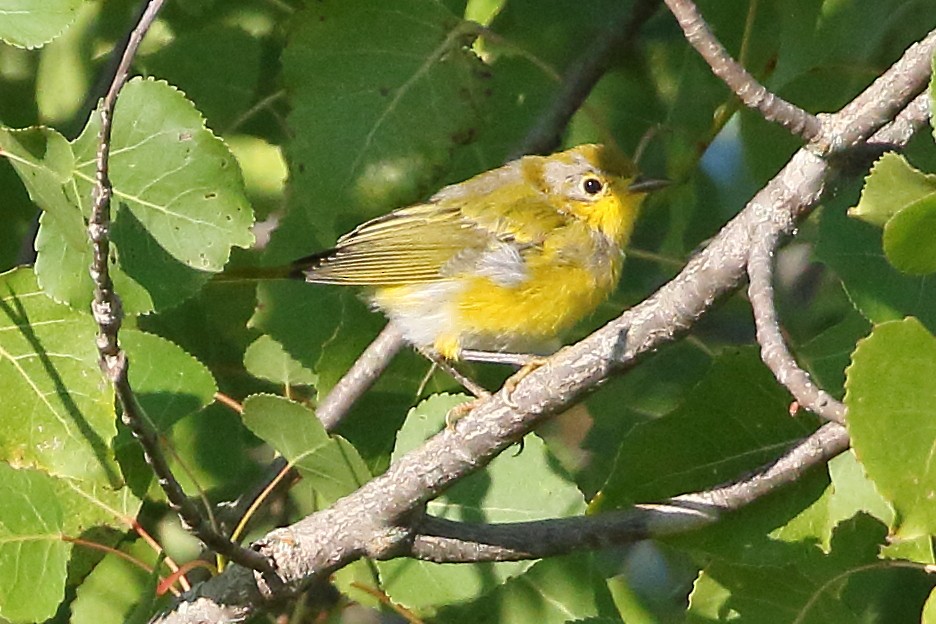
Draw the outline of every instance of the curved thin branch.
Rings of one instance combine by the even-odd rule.
[[[772,283],[773,269],[772,259],[779,244],[779,232],[768,231],[753,237],[747,268],[749,279],[748,293],[754,315],[757,341],[761,348],[761,357],[781,385],[788,389],[800,406],[829,421],[845,423],[845,406],[813,383],[808,373],[799,366],[787,348],[781,333],[774,303],[774,292]]]
[[[316,407],[316,415],[328,431],[333,431],[340,423],[352,405],[373,385],[390,363],[393,358],[406,344],[401,333],[393,323],[388,323],[384,328]]]
[[[931,114],[930,108],[931,104],[930,92],[928,88],[922,92],[896,116],[894,120],[876,132],[871,138],[869,144],[882,146],[895,149],[909,142],[913,135],[917,132],[929,121]]]
[[[758,82],[751,74],[732,58],[712,33],[705,21],[691,0],[664,0],[681,27],[687,40],[707,62],[714,74],[722,80],[745,105],[760,112],[765,119],[777,123],[796,135],[810,141],[820,134],[820,122],[817,117],[775,95]]]
[[[565,554],[584,549],[597,549],[629,543],[644,539],[687,532],[715,522],[726,512],[736,510],[799,479],[804,472],[828,461],[848,448],[849,438],[844,427],[830,422],[794,447],[778,460],[740,481],[701,492],[678,496],[659,504],[636,505],[633,509],[582,517],[504,524],[474,524],[427,517],[419,523],[407,556],[442,563],[525,560]]]
[[[127,79],[131,63],[145,35],[162,6],[165,0],[150,0],[130,36],[109,88],[101,103],[95,183],[88,231],[92,246],[92,261],[90,271],[94,284],[94,296],[91,307],[98,329],[96,340],[102,370],[113,384],[124,421],[143,448],[147,461],[157,476],[171,506],[188,526],[211,548],[235,562],[272,575],[273,569],[269,561],[254,552],[240,547],[215,531],[188,497],[172,473],[159,446],[158,439],[137,402],[128,379],[129,359],[120,347],[118,337],[123,315],[120,302],[109,274],[109,253],[110,205],[112,186],[109,177],[109,159],[113,116],[119,94]]]
[[[872,82],[872,84],[834,115],[822,115],[822,135],[816,139],[814,148],[823,155],[840,153],[851,149],[859,140],[870,136],[873,143],[883,140],[873,133],[893,120],[900,122],[894,129],[894,136],[887,143],[894,146],[902,146],[912,134],[912,120],[917,119],[922,106],[928,105],[918,101],[917,96],[926,91],[932,67],[924,67],[912,60],[922,56],[932,58],[936,42],[936,29],[923,39],[909,47],[898,62]],[[881,98],[881,93],[887,93],[889,97]],[[915,100],[914,105],[910,107],[910,102]],[[907,108],[906,114],[901,113]]]

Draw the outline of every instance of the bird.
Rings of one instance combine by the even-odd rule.
[[[339,238],[334,248],[296,261],[292,269],[308,282],[362,287],[372,307],[383,312],[411,345],[450,361],[496,362],[521,367],[557,348],[559,337],[603,302],[615,287],[622,271],[624,252],[646,194],[665,186],[667,181],[640,178],[633,162],[615,149],[599,144],[584,144],[548,156],[528,155],[440,190],[425,201],[370,219]]]

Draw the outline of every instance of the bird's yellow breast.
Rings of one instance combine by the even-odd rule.
[[[590,262],[574,257],[562,260],[551,251],[527,255],[525,278],[512,283],[498,275],[468,274],[455,275],[447,282],[419,285],[398,286],[376,289],[372,302],[387,313],[417,343],[429,344],[444,357],[457,358],[460,349],[472,349],[525,352],[549,345],[554,338],[591,312],[607,297],[617,282],[623,258],[617,246],[600,252],[590,249]]]
[[[613,287],[616,275],[598,275],[588,267],[571,265],[559,267],[543,266],[533,271],[529,280],[516,287],[504,287],[485,277],[472,277],[453,305],[458,319],[461,348],[472,348],[472,340],[478,340],[480,348],[500,350],[523,350],[549,341],[566,330],[592,311],[606,298]],[[442,335],[436,348],[448,358],[457,354],[443,352],[451,349],[454,337]]]

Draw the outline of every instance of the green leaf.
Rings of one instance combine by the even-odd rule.
[[[855,217],[877,226],[882,227],[894,216],[909,206],[936,194],[936,175],[923,173],[910,165],[902,155],[888,152],[877,161],[866,178],[859,203],[848,211],[850,216]]]
[[[62,539],[63,515],[48,475],[28,469],[16,470],[5,463],[0,462],[0,530],[0,574],[5,580],[0,586],[0,617],[13,622],[41,622],[53,615],[59,602],[64,598],[66,567],[71,546]]]
[[[258,332],[248,329],[247,324],[256,306],[256,286],[253,282],[228,280],[212,280],[194,297],[171,309],[137,318],[140,329],[163,336],[194,356],[214,373],[221,391],[231,396],[239,398],[268,387],[257,383],[244,369],[242,363],[245,350],[258,337]]]
[[[209,274],[193,270],[170,258],[164,250],[150,238],[125,207],[121,205],[116,212],[111,231],[115,234],[115,241],[125,232],[137,233],[141,238],[124,255],[116,244],[111,247],[113,257],[117,258],[119,264],[112,264],[110,273],[116,292],[120,295],[124,310],[132,314],[172,305],[195,294],[208,280]],[[79,247],[66,242],[72,234],[84,234],[87,230],[82,216],[77,210],[63,216],[47,213],[41,214],[39,231],[36,240],[37,258],[35,268],[40,284],[45,292],[56,299],[79,309],[89,309],[93,286],[88,271],[92,258],[90,246],[86,239]]]
[[[871,328],[869,322],[856,311],[850,310],[844,320],[826,329],[796,350],[797,357],[820,386],[832,395],[841,397],[844,393],[845,371],[857,341],[868,334]]]
[[[359,314],[349,314],[347,307],[356,303],[348,297],[353,295],[344,289],[293,281],[280,280],[261,282],[257,287],[255,312],[248,322],[248,327],[260,330],[270,335],[272,339],[282,344],[287,353],[305,367],[314,370],[322,353],[323,345],[331,341],[338,329],[348,323],[350,318],[358,318]],[[360,327],[354,327],[354,334],[361,334]]]
[[[174,425],[169,435],[169,442],[180,459],[173,458],[170,463],[185,491],[213,491],[225,499],[232,499],[243,494],[244,483],[254,483],[260,476],[261,468],[249,454],[256,443],[244,430],[240,415],[226,405],[214,403],[204,409],[184,418]],[[154,498],[161,498],[163,494],[153,481],[149,495]],[[152,471],[141,466],[134,473],[152,477]]]
[[[316,491],[322,505],[327,505],[358,488],[371,478],[370,473],[353,447],[340,437],[329,437],[312,411],[298,404],[276,396],[268,395],[254,395],[244,400],[243,423],[256,435],[267,442],[287,459],[302,475],[305,482]]]
[[[125,330],[120,333],[121,344],[129,356],[129,379],[144,416],[157,433],[166,434],[179,420],[204,408],[213,402],[217,387],[208,369],[176,345],[161,337],[134,330]],[[140,446],[127,427],[122,425],[114,445],[116,454],[130,485],[142,496],[146,488],[152,481],[152,471],[147,465]],[[187,475],[195,468],[190,462],[183,470]],[[207,452],[207,444],[201,443],[200,448]]]
[[[63,32],[75,19],[82,4],[82,0],[44,0],[40,3],[29,0],[0,0],[0,40],[18,47],[35,48],[47,43]]]
[[[123,203],[159,244],[174,258],[190,267],[205,271],[220,272],[229,258],[231,247],[247,247],[254,241],[250,229],[253,222],[250,208],[243,194],[243,182],[235,160],[225,145],[206,128],[202,116],[180,91],[161,81],[133,79],[122,89],[114,114],[110,174],[114,187],[114,204]],[[94,173],[99,119],[96,113],[75,144],[77,197],[89,197]]]
[[[847,372],[845,403],[848,409],[848,425],[854,451],[874,485],[894,507],[897,514],[899,535],[908,538],[936,533],[936,501],[931,494],[936,488],[936,468],[931,460],[936,444],[936,421],[933,417],[933,407],[936,403],[936,386],[932,382],[936,375],[936,338],[915,319],[909,318],[902,321],[881,324],[875,328],[870,336],[859,343]]]
[[[132,624],[146,622],[155,610],[155,594],[159,577],[154,573],[149,573],[126,559],[113,554],[107,554],[76,590],[76,596],[71,606],[71,624]],[[151,565],[152,551],[144,542],[138,542],[132,546],[130,556]],[[139,615],[140,610],[146,610],[145,617]]]
[[[883,565],[875,566],[878,550],[886,537],[886,527],[867,516],[860,515],[836,527],[830,553],[823,553],[816,545],[805,543],[781,545],[787,560],[761,564],[747,565],[716,561],[707,566],[696,583],[690,598],[689,622],[728,621],[787,624],[794,621],[804,624],[833,622],[845,624],[869,621],[865,618],[880,612],[881,605],[895,602],[890,595],[891,579],[900,578],[900,572]],[[901,600],[907,603],[914,602],[902,594]],[[889,617],[887,621],[906,621]]]
[[[883,236],[884,250],[890,263],[901,272],[917,275],[924,275],[936,271],[936,192],[906,207],[891,218],[885,226]]]
[[[482,171],[490,170],[503,164],[511,157],[515,157],[523,139],[530,130],[538,115],[548,106],[559,87],[560,83],[557,77],[548,73],[532,59],[520,56],[506,56],[496,60],[491,67],[491,75],[485,84],[491,95],[483,103],[484,123],[479,125],[471,143],[467,148],[454,151],[451,169],[444,178],[449,183],[461,182]]]
[[[760,360],[756,349],[746,348],[718,356],[705,378],[686,397],[685,403],[667,415],[634,427],[624,439],[619,451],[614,471],[601,493],[601,508],[626,506],[636,502],[651,502],[682,493],[700,490],[736,478],[783,453],[794,441],[809,434],[814,421],[789,418],[788,407],[791,399]]]
[[[65,138],[53,129],[37,127],[21,130],[0,128],[0,154],[9,160],[25,186],[32,200],[45,211],[63,219],[75,213],[74,206],[65,191],[65,185],[71,180],[75,162],[71,147]],[[77,247],[88,247],[87,236],[83,226],[79,229],[70,229],[64,232],[67,244]]]
[[[66,478],[58,478],[50,481],[63,516],[62,535],[78,537],[105,547],[114,546],[125,540],[134,520],[140,512],[142,501],[133,494],[131,488],[125,487],[115,490],[106,485]],[[80,547],[72,550],[68,566],[68,574],[70,579],[81,579],[99,563],[103,555],[102,550],[85,547]],[[141,463],[141,468],[151,475],[151,469]]]
[[[936,590],[933,590],[930,594],[925,603],[921,619],[921,624],[936,624]]]
[[[44,48],[39,55],[39,63],[36,74],[35,97],[40,119],[45,123],[61,128],[83,123],[85,113],[79,113],[80,107],[87,106],[85,102],[94,77],[95,68],[92,57],[86,53],[99,33],[94,32],[101,8],[99,3],[81,3],[74,24],[60,37]]]
[[[613,0],[598,0],[585,4],[570,4],[561,0],[514,1],[506,1],[492,21],[489,28],[507,40],[502,42],[497,39],[485,42],[492,50],[501,54],[515,53],[520,50],[536,58],[538,62],[548,64],[558,73],[573,62],[587,47],[593,38],[602,33],[610,21],[623,13],[625,9]]]
[[[931,536],[921,536],[914,539],[902,539],[892,541],[884,546],[881,550],[882,557],[894,560],[905,560],[924,564],[928,565],[936,563],[936,557],[934,557],[934,547],[931,541]]]
[[[133,79],[122,89],[114,114],[110,174],[114,187],[114,202],[126,204],[133,215],[171,256],[190,267],[205,271],[218,272],[226,265],[232,246],[247,247],[254,241],[250,229],[253,222],[250,208],[243,194],[243,183],[235,160],[223,143],[205,128],[203,118],[183,93],[161,81]],[[99,119],[96,114],[75,143],[77,196],[89,198],[94,174]]]
[[[248,247],[252,242],[252,217],[236,162],[225,146],[204,127],[204,120],[182,93],[164,83],[135,78],[126,84],[117,102],[112,138],[110,173],[113,189],[111,234],[115,249],[114,283],[127,313],[139,313],[175,305],[196,293],[228,260],[232,247]],[[96,112],[68,156],[58,136],[45,136],[46,142],[57,150],[32,153],[47,154],[30,173],[18,169],[35,201],[46,211],[37,241],[37,272],[44,289],[58,299],[80,309],[89,306],[93,285],[85,267],[90,265],[90,250],[82,219],[90,215],[90,201],[95,170],[99,117]],[[67,175],[63,167],[73,158],[73,171]]]
[[[257,221],[265,219],[273,212],[281,210],[288,171],[280,146],[251,135],[237,134],[225,136],[225,141],[237,160],[245,180],[246,193],[253,205]]]
[[[0,146],[0,186],[4,193],[3,209],[4,217],[4,227],[0,229],[0,267],[7,268],[15,266],[23,260],[23,241],[27,239],[34,230],[34,223],[37,211],[34,205],[12,166],[2,154],[2,146]],[[0,128],[0,144],[6,132]]]
[[[588,496],[593,496],[607,480],[613,469],[619,448],[634,426],[664,416],[681,405],[690,391],[707,374],[713,358],[695,346],[684,341],[666,348],[625,375],[612,377],[595,393],[587,398],[585,405],[593,422],[582,447],[592,455],[584,469],[576,478]],[[626,405],[622,405],[621,397],[627,397]]]
[[[915,315],[923,324],[932,329],[936,327],[936,281],[899,272],[885,258],[881,245],[881,233],[879,229],[869,224],[847,217],[844,213],[834,210],[822,210],[817,254],[820,260],[832,268],[842,281],[848,295],[859,312],[875,324]]]
[[[857,461],[854,451],[850,450],[830,460],[828,467],[832,485],[832,492],[829,502],[830,521],[833,525],[840,521],[850,518],[860,512],[866,513],[889,526],[894,523],[894,511],[875,488],[874,484],[866,475],[863,466]]]
[[[141,500],[135,497],[129,488],[125,487],[115,490],[108,486],[65,478],[51,480],[51,485],[54,489],[56,498],[63,512],[62,533],[71,536],[79,536],[90,530],[109,528],[116,529],[121,536],[129,527],[126,520],[136,518],[142,504]]]
[[[567,476],[557,472],[542,440],[529,435],[519,453],[506,452],[494,459],[485,470],[460,481],[443,495],[427,504],[427,512],[434,516],[460,521],[486,523],[523,521],[580,514],[584,511],[584,498]],[[378,562],[384,590],[397,602],[422,613],[428,613],[444,605],[474,599],[530,568],[533,562],[527,561],[492,564],[446,565],[407,559]],[[451,408],[466,401],[467,396],[442,394],[430,397],[412,410],[398,436],[393,458],[397,459],[445,427],[445,416]]]
[[[288,386],[303,385],[314,385],[318,378],[313,372],[306,368],[284,350],[281,344],[268,335],[261,336],[247,348],[244,357],[244,364],[248,372],[257,377]]]
[[[292,32],[282,59],[286,85],[293,95],[289,124],[294,138],[288,150],[292,204],[283,225],[273,237],[271,254],[280,259],[290,259],[333,241],[339,232],[392,207],[414,202],[436,189],[456,147],[471,140],[479,124],[478,103],[484,96],[485,70],[469,46],[479,27],[456,16],[434,0],[406,0],[383,6],[364,0],[331,0],[312,4],[292,17]]]
[[[91,318],[50,300],[39,290],[33,273],[27,269],[17,269],[0,276],[0,392],[5,398],[4,410],[7,415],[0,423],[0,459],[19,465],[36,467],[55,475],[113,485],[121,482],[109,443],[116,433],[112,391],[100,373],[95,342],[96,327]]]
[[[166,432],[178,420],[205,407],[213,402],[217,387],[210,372],[205,366],[172,342],[155,335],[129,329],[121,331],[120,340],[130,360],[129,379],[138,400],[151,422],[159,433]]]

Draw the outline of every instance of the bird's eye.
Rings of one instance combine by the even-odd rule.
[[[582,182],[582,190],[589,195],[596,195],[601,192],[603,188],[603,184],[599,179],[592,177],[586,177]]]

